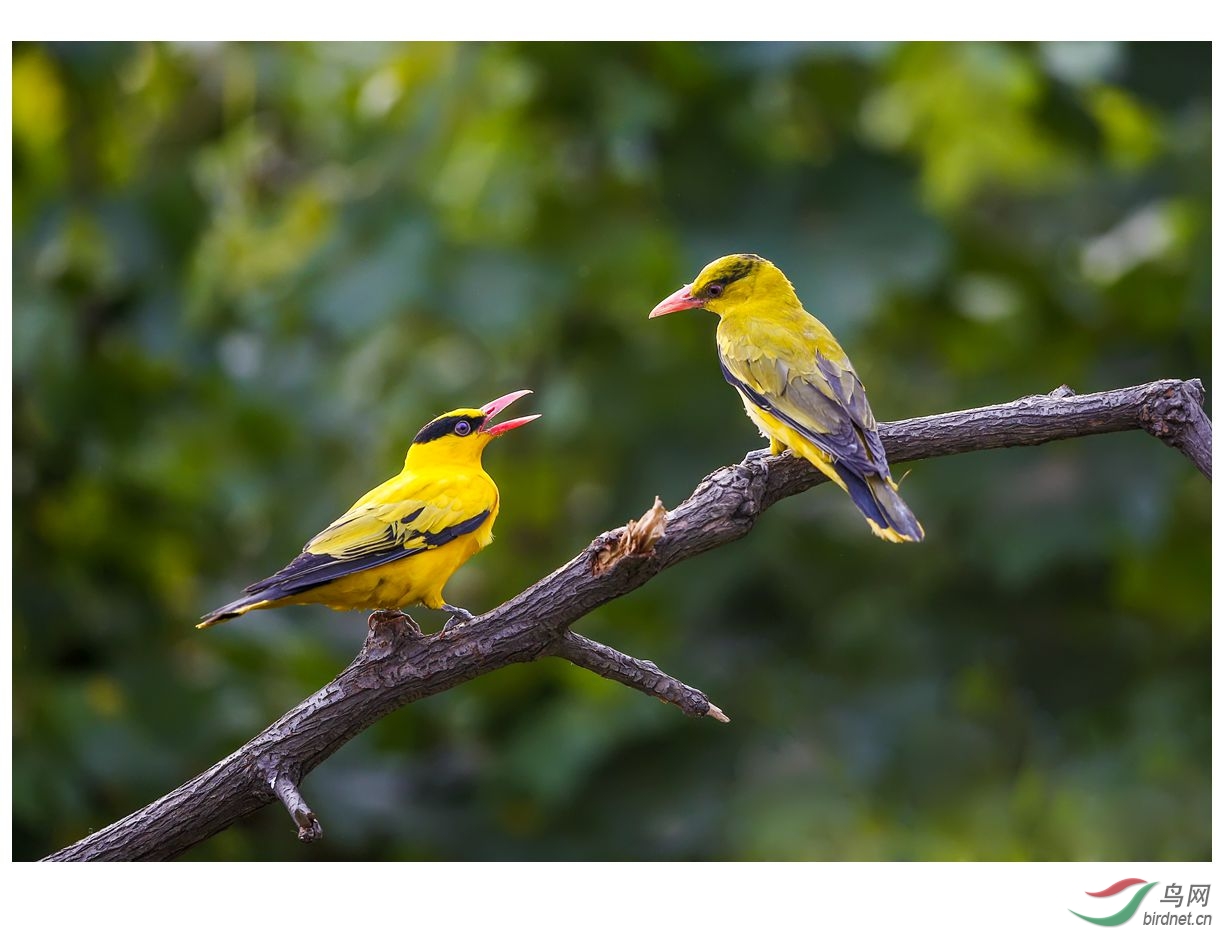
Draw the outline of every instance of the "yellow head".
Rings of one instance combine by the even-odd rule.
[[[649,317],[653,318],[685,309],[701,308],[714,312],[722,317],[732,313],[739,307],[749,303],[756,304],[764,303],[775,306],[799,306],[799,301],[792,285],[780,269],[771,262],[755,254],[744,253],[724,256],[706,265],[692,282],[666,298],[651,311]]]
[[[492,418],[506,407],[532,391],[521,390],[497,398],[479,409],[462,408],[443,414],[424,426],[414,439],[405,459],[405,468],[438,465],[479,465],[484,448],[496,437],[539,418],[537,414],[493,424]]]

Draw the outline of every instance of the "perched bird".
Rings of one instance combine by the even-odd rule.
[[[724,378],[739,392],[748,415],[768,440],[775,456],[787,448],[811,462],[850,496],[878,538],[897,543],[923,540],[924,530],[897,492],[865,391],[847,356],[827,327],[804,309],[791,283],[776,265],[755,254],[736,254],[720,258],[705,266],[694,280],[659,303],[650,313],[650,319],[685,309],[702,308],[718,314],[717,347]]]
[[[538,418],[537,414],[493,424],[493,416],[531,391],[522,390],[500,397],[478,409],[460,409],[441,415],[423,427],[413,440],[400,473],[365,494],[343,515],[305,544],[303,552],[278,572],[245,588],[244,596],[202,617],[198,629],[257,610],[296,604],[323,604],[338,610],[395,609],[418,603],[455,614],[447,625],[471,618],[472,613],[443,601],[442,590],[449,577],[473,555],[492,541],[492,529],[499,510],[499,489],[480,464],[484,449],[495,437]]]

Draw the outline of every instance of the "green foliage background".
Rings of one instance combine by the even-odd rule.
[[[297,607],[195,632],[194,619],[280,565],[363,490],[396,471],[412,434],[436,413],[530,385],[545,419],[495,444],[486,460],[504,495],[497,542],[450,582],[450,600],[486,610],[570,558],[596,533],[640,514],[657,494],[674,506],[704,473],[761,445],[715,365],[710,315],[645,321],[650,307],[717,254],[754,250],[778,262],[851,353],[881,419],[964,408],[1070,385],[1083,392],[1167,377],[1202,377],[1209,388],[1210,47],[1206,44],[864,45],[564,45],[18,45],[14,51],[14,856],[41,857],[159,796],[234,748],[344,667],[364,636],[364,616]],[[917,463],[904,488],[929,533],[921,548],[877,542],[842,495],[827,487],[779,505],[746,540],[687,563],[582,622],[580,629],[702,686],[735,720],[729,727],[703,722],[557,661],[506,669],[384,719],[312,775],[304,788],[327,828],[322,845],[300,846],[282,809],[271,807],[192,851],[191,858],[396,859],[1205,859],[1210,853],[1209,485],[1175,452],[1138,433]]]

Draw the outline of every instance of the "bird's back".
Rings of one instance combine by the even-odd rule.
[[[817,355],[845,369],[851,369],[849,359],[831,332],[824,324],[801,307],[755,304],[742,306],[720,319],[716,335],[720,354],[742,360],[775,359],[785,363],[794,372],[805,373],[815,371]]]
[[[725,376],[740,394],[750,418],[770,441],[782,444],[812,462],[850,495],[878,537],[894,542],[922,540],[922,527],[897,493],[864,388],[843,349],[826,326],[800,306],[744,306],[720,319],[717,335],[719,354]]]
[[[388,531],[402,531],[406,541],[413,535],[434,535],[483,515],[480,531],[490,533],[499,509],[499,493],[491,477],[478,465],[453,465],[417,469],[407,466],[397,475],[366,493],[343,515],[309,541],[303,549],[306,553],[348,556],[357,553],[377,539],[385,539]]]

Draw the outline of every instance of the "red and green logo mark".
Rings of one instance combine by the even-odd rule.
[[[1094,917],[1081,914],[1072,910],[1071,913],[1084,920],[1100,926],[1115,926],[1123,924],[1133,916],[1142,901],[1156,882],[1145,883],[1142,878],[1127,878],[1116,882],[1107,888],[1097,892],[1086,892],[1089,896],[1097,898],[1110,897],[1139,884],[1143,886],[1134,893],[1127,904],[1114,914],[1103,917]]]

